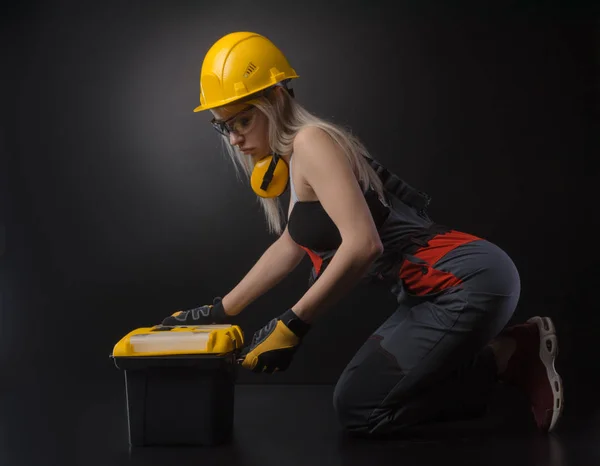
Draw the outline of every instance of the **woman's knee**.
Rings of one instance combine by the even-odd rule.
[[[389,353],[381,348],[381,338],[370,338],[361,349],[351,364],[342,373],[334,389],[333,398],[333,406],[340,424],[347,430],[356,431],[364,431],[370,429],[374,416],[381,412],[381,407],[391,395],[395,396],[402,388],[403,373],[399,368],[396,359]]]
[[[364,430],[368,428],[369,410],[365,403],[360,400],[355,390],[348,384],[341,380],[336,385],[333,395],[333,407],[338,421],[343,429],[351,432]]]
[[[333,404],[339,424],[344,431],[351,436],[366,438],[376,438],[387,435],[387,419],[391,419],[391,411],[385,412],[377,407],[348,396],[348,393],[344,391],[343,387],[339,390],[337,385],[333,398]]]
[[[340,425],[347,433],[363,436],[376,436],[378,429],[378,425],[381,423],[382,413],[385,418],[384,410],[380,406],[380,400],[376,401],[362,395],[365,392],[358,386],[338,381],[333,393],[333,407]]]

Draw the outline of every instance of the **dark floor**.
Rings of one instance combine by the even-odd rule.
[[[183,448],[129,448],[124,381],[121,373],[100,381],[78,376],[76,367],[70,375],[40,376],[44,369],[40,369],[1,385],[0,409],[0,464],[13,466],[48,465],[212,465],[312,465],[437,465],[444,462],[463,465],[586,465],[600,464],[600,408],[586,403],[592,395],[581,390],[568,399],[562,423],[553,435],[541,435],[533,429],[527,414],[513,394],[498,394],[503,401],[495,404],[491,415],[482,422],[453,426],[445,430],[437,429],[406,439],[382,440],[353,439],[342,433],[337,423],[331,403],[333,386],[240,385],[236,386],[234,438],[230,444],[215,447]]]

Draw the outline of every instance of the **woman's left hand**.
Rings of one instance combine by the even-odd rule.
[[[308,332],[310,325],[304,322],[290,309],[279,317],[272,320],[254,334],[251,344],[243,349],[239,357],[243,359],[242,367],[258,373],[262,372],[271,373],[278,371],[283,371],[287,369],[304,336]]]

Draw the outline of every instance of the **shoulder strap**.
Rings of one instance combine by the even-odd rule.
[[[384,167],[378,162],[370,158],[365,156],[366,159],[382,181],[384,189],[389,192],[403,202],[419,210],[424,210],[430,205],[431,197],[426,193],[418,190],[414,188]]]

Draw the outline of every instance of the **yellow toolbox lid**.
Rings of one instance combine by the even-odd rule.
[[[240,327],[236,325],[215,325],[170,327],[158,326],[139,328],[132,331],[121,339],[115,346],[112,357],[167,356],[197,354],[222,354],[229,353],[242,348],[243,344],[243,333]]]

